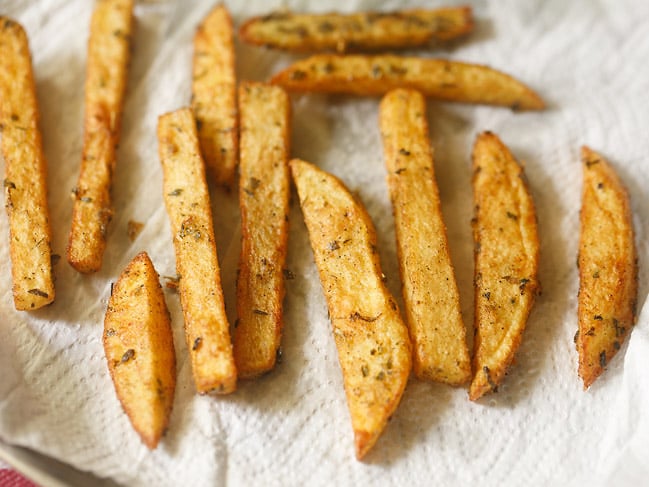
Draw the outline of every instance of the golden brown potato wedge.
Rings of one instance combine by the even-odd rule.
[[[185,108],[160,116],[158,124],[159,153],[163,169],[163,193],[170,221],[176,257],[176,268],[179,279],[178,285],[185,324],[185,331],[195,384],[199,393],[230,393],[235,390],[237,377],[224,302],[214,236],[211,209],[203,162],[200,153],[195,122],[191,109]]]
[[[280,344],[283,323],[284,271],[287,247],[290,182],[288,165],[290,134],[290,100],[285,91],[280,87],[257,83],[243,83],[239,88],[239,99],[241,114],[240,202],[242,241],[237,288],[237,322],[234,334],[234,357],[239,377],[248,378],[257,376],[270,370],[274,367]]]
[[[606,160],[587,147],[582,147],[582,157],[584,178],[581,214],[581,229],[578,260],[580,281],[578,304],[578,317],[579,329],[576,338],[576,344],[579,357],[579,374],[586,390],[602,372],[619,349],[635,323],[638,271],[632,218],[628,196],[625,188],[614,170]]]
[[[415,89],[430,97],[448,101],[506,106],[516,110],[539,110],[545,108],[542,99],[528,87],[510,76],[486,66],[436,59],[382,55],[371,56],[322,54],[313,56],[296,62],[273,77],[272,83],[280,85],[291,91],[337,93],[370,96],[381,95],[392,89],[401,87]]]
[[[133,26],[133,0],[98,0],[91,21],[85,89],[85,103],[83,152],[78,183],[72,194],[74,200],[72,222],[67,250],[68,261],[78,272],[91,273],[100,270],[106,243],[106,232],[113,213],[111,199],[112,177],[116,160],[116,149],[119,139],[123,101],[125,92]]]
[[[19,24],[8,18],[0,16],[0,127],[3,155],[5,162],[5,205],[9,220],[9,245],[12,269],[14,306],[18,310],[37,309],[52,302],[55,297],[51,260],[51,234],[47,201],[46,166],[39,128],[39,115],[27,35]]]
[[[355,200],[339,179],[308,163],[295,159],[290,164],[328,307],[339,358],[355,438],[356,456],[361,459],[375,443],[398,405],[406,385],[411,368],[411,348],[407,329],[400,316],[396,302],[384,284],[377,251],[374,227],[363,206]]]
[[[380,106],[380,123],[388,175],[387,180],[393,207],[399,264],[402,277],[406,316],[413,347],[413,369],[418,378],[460,385],[471,379],[471,364],[466,339],[466,330],[462,320],[458,289],[450,257],[438,190],[435,180],[432,151],[428,133],[425,99],[418,91],[397,88],[385,95]]]
[[[404,48],[420,46],[432,40],[445,41],[465,35],[473,29],[472,9],[467,6],[433,9],[416,9],[388,12],[368,12],[344,14],[334,12],[323,14],[302,14],[283,11],[249,19],[240,28],[239,35],[246,42],[267,47],[300,52],[335,50],[341,53],[350,50],[370,50]]]
[[[537,276],[539,259],[539,242],[534,204],[525,179],[522,166],[518,164],[506,147],[494,133],[484,132],[478,136],[473,149],[473,185],[475,208],[473,227],[475,243],[475,309],[474,376],[469,392],[470,400],[476,400],[487,392],[495,391],[503,379],[521,342],[525,325],[539,287]]]
[[[238,131],[235,64],[232,21],[227,8],[223,5],[219,5],[210,12],[199,26],[194,37],[193,73],[192,84],[192,106],[197,123],[200,145],[205,163],[218,184],[228,186],[232,184],[238,159]]]
[[[105,318],[103,340],[108,366],[118,397],[134,428],[148,448],[152,449],[156,447],[168,424],[173,402],[176,379],[176,362],[170,318],[157,272],[146,253],[142,252],[135,257],[124,270],[113,287]]]

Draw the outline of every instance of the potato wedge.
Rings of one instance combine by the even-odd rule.
[[[388,175],[387,180],[393,207],[400,270],[402,278],[406,317],[413,348],[413,369],[418,378],[460,385],[471,379],[471,363],[466,340],[466,330],[462,319],[458,290],[450,257],[438,190],[435,180],[432,150],[428,134],[425,99],[418,91],[397,88],[385,95],[380,105],[380,124]]]
[[[37,309],[50,303],[55,299],[51,260],[51,233],[47,197],[47,171],[39,128],[39,115],[27,35],[21,26],[11,19],[0,16],[0,127],[3,155],[5,162],[5,205],[9,220],[9,246],[12,268],[13,292],[14,305],[17,310]]]
[[[239,99],[241,114],[240,204],[242,241],[237,286],[237,323],[234,332],[234,357],[239,377],[248,378],[254,377],[273,369],[279,349],[283,324],[284,270],[287,247],[290,180],[288,165],[290,134],[290,100],[285,91],[280,87],[257,83],[242,83],[239,88]]]
[[[232,20],[225,5],[218,5],[210,12],[199,26],[194,37],[194,44],[192,90],[192,107],[198,128],[198,134],[202,153],[205,163],[212,174],[217,184],[229,186],[233,183],[238,157],[238,127],[236,89],[235,60]]]
[[[528,87],[508,75],[486,66],[436,59],[382,55],[371,56],[322,54],[298,61],[274,76],[271,82],[282,86],[290,91],[336,93],[369,96],[381,95],[392,89],[401,87],[415,89],[430,97],[448,101],[506,106],[516,110],[541,110],[545,106],[540,97]]]
[[[240,27],[239,34],[241,39],[248,43],[273,48],[301,52],[335,50],[341,53],[350,50],[371,50],[404,48],[422,46],[432,40],[445,41],[465,35],[473,29],[472,9],[467,6],[433,9],[416,9],[388,12],[368,12],[344,14],[334,12],[323,14],[304,14],[282,11],[259,17],[250,18]]]
[[[155,449],[168,424],[173,404],[176,379],[176,362],[170,318],[157,272],[147,254],[143,252],[135,257],[124,270],[112,288],[104,323],[103,341],[108,366],[118,397],[134,428],[148,448]]]
[[[407,329],[400,316],[396,302],[384,285],[376,245],[376,237],[373,225],[363,206],[355,200],[339,179],[308,163],[295,159],[290,164],[328,307],[339,358],[355,440],[356,456],[360,460],[375,443],[398,405],[406,385],[411,368],[411,348]]]
[[[237,377],[224,302],[214,236],[211,209],[203,162],[200,154],[195,121],[189,107],[160,116],[158,123],[159,154],[163,170],[163,194],[170,221],[176,257],[176,268],[179,278],[178,287],[184,319],[186,339],[191,359],[193,375],[197,391],[201,393],[230,393],[235,390]]]
[[[636,316],[638,270],[632,218],[627,191],[612,167],[602,156],[584,146],[582,151],[584,181],[582,197],[580,242],[578,259],[580,282],[578,302],[578,333],[576,337],[576,345],[579,357],[579,374],[586,389],[596,380],[620,348],[635,323]]]
[[[116,148],[119,140],[122,110],[127,80],[127,71],[130,55],[130,43],[133,27],[133,0],[98,0],[91,21],[85,89],[85,100],[83,152],[78,183],[72,194],[74,199],[72,221],[67,250],[67,260],[78,272],[91,273],[100,270],[106,243],[106,232],[113,213],[111,199],[112,177],[116,161]]]
[[[473,186],[475,206],[473,225],[475,244],[475,310],[474,375],[469,394],[471,400],[476,400],[486,393],[497,390],[521,342],[527,319],[540,286],[537,278],[539,258],[539,243],[535,210],[522,168],[495,134],[486,131],[478,136],[473,149]]]

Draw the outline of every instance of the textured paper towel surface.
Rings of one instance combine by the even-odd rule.
[[[287,282],[283,361],[272,374],[254,382],[240,383],[239,390],[230,397],[198,397],[193,390],[177,294],[165,293],[172,315],[178,361],[178,386],[168,434],[156,451],[149,452],[134,433],[113,392],[100,339],[110,286],[128,261],[141,250],[148,251],[160,275],[175,275],[171,235],[163,204],[155,128],[158,114],[189,104],[192,32],[212,3],[196,1],[138,3],[135,13],[137,23],[114,192],[115,217],[110,226],[103,268],[97,275],[80,276],[62,258],[56,267],[57,301],[49,308],[30,313],[14,312],[11,296],[6,214],[0,214],[0,437],[6,442],[30,447],[86,471],[130,485],[472,485],[607,485],[618,474],[622,486],[647,478],[649,388],[645,372],[649,362],[649,310],[646,305],[630,339],[590,391],[584,393],[577,375],[575,350],[577,271],[575,267],[581,182],[579,146],[586,143],[610,159],[629,188],[635,218],[640,265],[640,309],[648,292],[649,84],[649,2],[532,1],[474,2],[478,28],[471,38],[436,54],[499,68],[530,84],[547,100],[549,109],[542,113],[513,113],[506,109],[429,102],[428,112],[436,158],[436,172],[467,325],[472,321],[472,272],[470,152],[476,133],[488,129],[497,133],[524,162],[538,209],[543,293],[532,313],[517,360],[500,391],[475,404],[468,401],[466,390],[411,380],[397,412],[365,463],[354,460],[351,427],[326,310],[301,214],[293,202],[288,266],[296,278]],[[76,182],[80,159],[87,30],[93,2],[58,0],[35,2],[3,0],[0,10],[23,23],[31,40],[49,181],[54,253],[64,255],[71,214],[70,192]],[[377,117],[378,99],[314,96],[294,97],[293,155],[309,160],[341,177],[364,202],[376,224],[383,267],[391,290],[398,296],[400,287]],[[232,319],[235,275],[239,249],[237,195],[211,189],[228,311]],[[301,11],[391,9],[424,2],[318,1],[228,2],[236,22],[284,4]],[[238,72],[241,79],[264,79],[292,60],[292,56],[239,45]],[[129,219],[146,223],[134,243],[126,238]]]

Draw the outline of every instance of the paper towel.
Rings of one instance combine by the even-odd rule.
[[[401,404],[378,443],[362,464],[354,459],[351,427],[327,313],[299,207],[293,199],[288,264],[296,279],[288,281],[282,362],[272,374],[255,381],[240,383],[237,393],[227,397],[200,397],[195,395],[183,332],[178,296],[167,290],[178,360],[178,383],[169,432],[153,453],[141,445],[117,399],[107,371],[101,340],[103,318],[111,283],[134,255],[146,249],[161,275],[175,275],[171,234],[163,204],[155,128],[158,114],[189,104],[193,31],[213,3],[194,0],[180,2],[142,1],[135,7],[136,31],[113,194],[115,210],[102,270],[93,276],[78,275],[63,259],[55,266],[57,299],[51,307],[31,313],[17,313],[12,307],[6,214],[0,214],[0,439],[28,447],[100,476],[128,485],[531,485],[636,484],[649,474],[645,453],[649,450],[649,386],[645,380],[649,354],[649,310],[647,305],[628,341],[600,379],[585,393],[577,376],[575,351],[577,271],[575,266],[581,184],[580,145],[587,144],[610,159],[629,189],[635,218],[640,266],[639,310],[647,294],[649,153],[648,39],[649,2],[531,1],[472,1],[478,22],[473,36],[442,51],[412,51],[488,65],[527,81],[549,104],[543,113],[513,113],[507,109],[428,102],[438,184],[467,327],[473,319],[470,152],[476,134],[484,129],[496,132],[525,165],[538,210],[543,294],[533,309],[516,362],[498,393],[471,404],[464,389],[410,380]],[[19,20],[27,29],[32,49],[45,152],[49,167],[49,191],[54,253],[64,255],[72,204],[68,194],[76,183],[81,155],[83,88],[89,20],[93,2],[81,0],[2,1],[0,11]],[[316,163],[342,178],[366,205],[376,225],[383,268],[391,291],[399,297],[400,285],[378,125],[378,99],[308,95],[294,97],[293,155]],[[239,248],[237,195],[212,188],[215,227],[229,316],[233,318],[235,277]],[[427,4],[415,1],[254,1],[227,2],[236,21],[283,6],[303,11],[390,9]],[[238,44],[239,78],[263,80],[296,57]],[[144,230],[132,243],[127,237],[128,220],[145,222]]]

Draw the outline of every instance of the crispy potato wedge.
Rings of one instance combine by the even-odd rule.
[[[495,134],[486,131],[478,136],[473,149],[473,186],[475,206],[473,225],[475,244],[475,308],[474,377],[470,387],[469,395],[471,400],[476,400],[486,393],[497,390],[507,371],[521,342],[527,319],[540,286],[537,278],[539,258],[539,243],[535,210],[522,168]]]
[[[291,91],[336,93],[369,96],[381,95],[392,89],[401,87],[415,89],[430,97],[448,101],[506,106],[516,110],[540,110],[544,108],[543,100],[528,87],[510,76],[486,66],[436,59],[382,55],[371,56],[322,54],[298,61],[274,76],[271,81]]]
[[[170,318],[157,272],[147,254],[143,252],[135,257],[124,270],[113,287],[105,318],[103,340],[108,366],[118,397],[134,428],[148,448],[155,449],[168,424],[173,402],[176,379],[176,362]]]
[[[375,443],[398,405],[406,385],[411,368],[411,349],[407,328],[401,319],[395,299],[391,296],[383,281],[376,245],[376,237],[373,225],[363,206],[353,198],[340,180],[308,163],[295,159],[290,164],[328,307],[339,358],[355,438],[356,456],[360,460]]]
[[[98,0],[91,21],[85,89],[85,100],[83,152],[78,183],[72,194],[74,199],[72,221],[67,250],[67,259],[76,270],[83,273],[91,273],[100,270],[106,243],[106,232],[113,213],[111,199],[112,177],[116,161],[116,148],[119,140],[123,100],[125,93],[133,24],[133,0]]]
[[[234,333],[234,357],[239,377],[248,378],[257,376],[270,370],[274,367],[280,344],[283,323],[284,271],[287,247],[290,180],[288,165],[290,134],[290,100],[285,91],[280,87],[257,83],[242,83],[239,88],[239,98],[241,117],[240,203],[242,240],[237,287],[237,323]]]
[[[229,186],[233,183],[238,157],[238,125],[236,91],[235,59],[232,20],[225,5],[218,5],[210,12],[199,26],[194,37],[194,44],[192,90],[192,107],[198,128],[198,134],[203,157],[217,184]]]
[[[247,43],[273,48],[301,52],[335,50],[341,53],[350,50],[371,50],[404,48],[422,46],[432,40],[445,41],[465,35],[473,30],[472,9],[467,6],[433,9],[416,9],[388,12],[368,12],[344,14],[334,12],[323,14],[302,14],[282,11],[259,17],[250,18],[240,28],[239,35]]]
[[[471,379],[471,363],[466,340],[466,331],[462,318],[457,285],[450,256],[439,196],[434,174],[433,155],[429,138],[424,97],[417,90],[397,89],[386,94],[380,105],[380,123],[388,175],[387,180],[393,207],[400,270],[402,278],[406,316],[413,348],[413,369],[418,378],[460,385]]]
[[[582,150],[583,171],[584,177],[581,214],[581,228],[578,259],[580,282],[578,305],[578,333],[576,337],[576,344],[579,357],[579,373],[586,389],[594,382],[620,348],[635,323],[636,316],[638,270],[632,218],[627,191],[612,167],[602,156],[584,146]]]
[[[195,121],[189,107],[159,116],[158,128],[159,154],[163,169],[163,194],[170,221],[176,257],[176,268],[179,279],[178,285],[185,324],[185,331],[196,389],[200,393],[230,393],[235,390],[237,377],[224,302],[214,236],[211,209],[204,167],[199,148]]]
[[[37,309],[50,303],[55,299],[51,260],[51,233],[47,197],[47,171],[39,128],[39,115],[27,35],[21,26],[11,19],[0,16],[0,126],[3,156],[5,161],[5,205],[9,220],[9,247],[12,266],[13,292],[14,305],[17,310]]]

